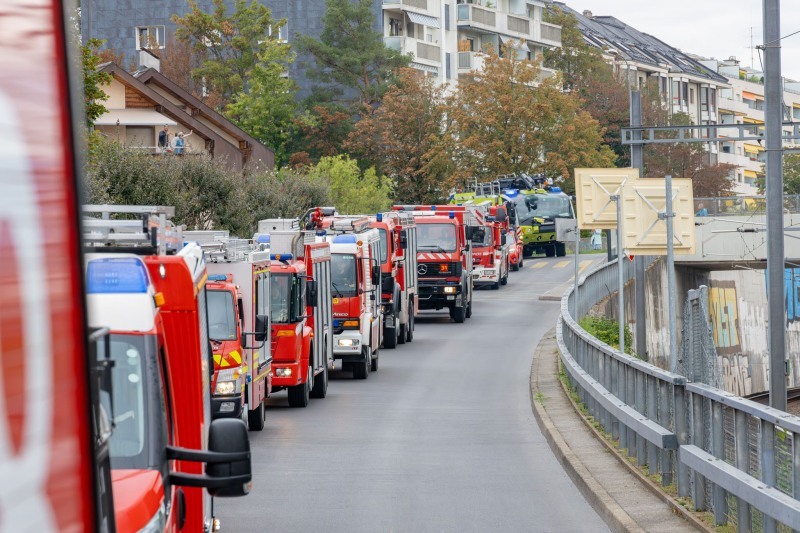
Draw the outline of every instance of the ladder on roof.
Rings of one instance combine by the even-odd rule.
[[[193,230],[183,232],[184,241],[194,241],[200,246],[204,253],[206,260],[213,263],[224,262],[235,262],[246,261],[252,252],[258,251],[259,246],[248,239],[231,238],[227,230]]]
[[[370,221],[368,218],[361,215],[339,215],[332,219],[330,228],[332,231],[344,233],[360,233],[370,228]]]
[[[93,205],[83,205],[82,210],[84,217],[82,221],[84,245],[94,251],[112,251],[119,252],[126,251],[143,254],[174,254],[183,247],[182,226],[176,226],[170,219],[175,213],[175,208],[170,206]]]

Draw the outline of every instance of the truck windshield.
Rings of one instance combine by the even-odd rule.
[[[270,279],[270,309],[271,323],[284,324],[289,323],[291,316],[292,274],[273,274]]]
[[[541,194],[536,195],[532,194],[518,197],[515,202],[516,211],[520,225],[531,225],[533,217],[550,218],[573,218],[571,205],[568,197],[559,195]]]
[[[378,231],[380,236],[380,263],[385,264],[387,260],[388,256],[388,243],[387,230],[379,227]]]
[[[209,326],[209,335],[212,340],[218,341],[235,340],[237,337],[236,318],[237,319],[233,302],[233,296],[231,292],[226,290],[215,290],[209,289],[207,293],[208,314]]]
[[[358,295],[357,288],[358,288],[356,266],[356,257],[352,254],[335,253],[331,255],[332,285],[333,291],[335,296],[346,297],[350,297]]]
[[[473,234],[472,242],[475,246],[480,247],[485,247],[492,246],[493,242],[493,233],[492,228],[488,227],[483,227],[484,233],[482,237],[476,233]]]
[[[456,250],[456,225],[447,223],[425,223],[417,225],[417,248],[421,251],[448,252],[452,252]]]
[[[162,395],[161,374],[158,365],[158,357],[155,336],[112,334],[110,338],[110,356],[114,364],[110,371],[111,377],[110,387],[103,387],[101,394],[101,404],[106,414],[113,413],[114,429],[109,442],[112,469],[146,469],[160,466],[152,455],[166,443],[166,414]]]

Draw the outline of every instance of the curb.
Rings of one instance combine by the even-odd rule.
[[[640,532],[644,531],[630,516],[608,493],[602,485],[588,470],[582,462],[572,451],[554,424],[545,409],[534,400],[538,391],[538,368],[545,339],[552,337],[555,330],[550,330],[536,348],[532,364],[530,380],[531,404],[534,416],[551,450],[570,478],[590,505],[601,517],[606,524],[615,532]]]

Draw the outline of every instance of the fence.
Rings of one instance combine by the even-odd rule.
[[[699,213],[701,209],[705,209],[705,214],[702,216],[739,216],[762,215],[766,214],[766,196],[737,196],[735,197],[698,197],[694,198],[695,208]],[[784,195],[784,212],[787,214],[795,214],[800,213],[800,195]]]
[[[580,284],[579,305],[574,317],[570,314],[574,301],[573,289],[568,290],[562,299],[557,331],[557,339],[568,380],[589,412],[615,442],[651,474],[659,473],[664,486],[676,483],[679,497],[691,497],[695,509],[713,511],[716,525],[732,524],[740,531],[775,531],[786,528],[800,531],[800,418],[769,408],[702,383],[689,382],[686,378],[627,355],[589,335],[576,321],[609,295],[609,287],[617,287],[617,264],[616,260],[591,271]],[[625,280],[633,278],[632,262],[623,261]]]

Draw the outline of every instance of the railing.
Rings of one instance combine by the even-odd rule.
[[[797,531],[800,525],[800,418],[772,409],[703,384],[687,382],[685,377],[671,373],[623,353],[589,335],[576,321],[598,303],[610,296],[609,287],[616,287],[617,265],[615,261],[589,272],[580,285],[577,310],[573,309],[575,296],[571,288],[562,298],[557,337],[562,362],[570,384],[593,417],[619,446],[652,474],[659,473],[664,486],[676,483],[679,497],[691,497],[695,510],[713,510],[715,524],[734,524],[739,531],[777,531],[778,522]],[[632,263],[624,261],[625,279],[633,278]]]
[[[422,42],[418,42],[417,45],[416,57],[432,61],[441,61],[440,51],[440,47]]]
[[[554,42],[561,44],[561,31],[562,31],[560,26],[544,22],[540,22],[541,30],[541,39]]]
[[[701,203],[708,214],[705,216],[739,216],[762,215],[766,215],[766,197],[761,195],[754,196],[720,197],[698,197],[694,199],[695,206],[698,210]],[[800,213],[800,195],[784,195],[784,214],[796,214]]]
[[[383,0],[383,4],[400,4],[416,8],[423,10],[427,10],[428,6],[427,0]]]
[[[459,4],[457,7],[457,19],[460,21],[471,21],[488,26],[495,27],[496,25],[496,16],[495,12],[484,9],[468,4]]]
[[[519,33],[526,34],[526,35],[530,34],[530,20],[528,19],[507,15],[507,22],[508,30]]]

